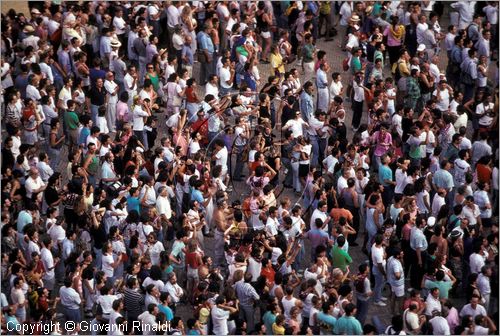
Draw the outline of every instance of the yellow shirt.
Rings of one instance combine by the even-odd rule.
[[[270,63],[271,65],[274,70],[278,70],[279,73],[285,73],[285,68],[282,57],[280,54],[276,54],[272,53],[270,55]]]
[[[279,326],[275,323],[273,323],[272,327],[274,336],[275,335],[284,335],[285,333],[285,328],[283,326]]]

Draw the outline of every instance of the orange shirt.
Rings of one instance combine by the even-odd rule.
[[[341,217],[345,217],[349,223],[352,222],[353,218],[353,216],[349,210],[342,208],[333,208],[330,213],[330,216],[334,222],[338,222],[340,218]]]
[[[492,173],[492,171],[490,167],[486,165],[482,164],[477,164],[476,169],[478,182],[487,183],[491,183]]]

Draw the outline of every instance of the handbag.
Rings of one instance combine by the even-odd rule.
[[[197,58],[198,62],[203,63],[207,63],[207,59],[205,54],[202,50],[198,50],[197,53]]]
[[[461,71],[460,76],[460,80],[463,84],[467,85],[471,85],[474,84],[474,80],[470,74],[469,71],[470,67],[470,63],[469,63],[465,71]]]

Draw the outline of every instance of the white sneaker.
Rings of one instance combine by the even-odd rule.
[[[381,297],[382,302],[383,301],[387,301],[389,299],[385,297]]]
[[[382,307],[387,306],[385,305],[387,304],[382,301],[377,301],[373,303],[375,304],[374,305],[380,306]]]

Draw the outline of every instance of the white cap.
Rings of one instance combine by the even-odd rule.
[[[425,44],[420,44],[417,49],[417,51],[424,51],[426,48]]]
[[[428,218],[427,221],[427,226],[432,227],[434,226],[436,222],[436,218],[432,216]]]

